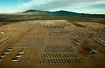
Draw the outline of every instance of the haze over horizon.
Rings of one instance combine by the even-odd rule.
[[[0,13],[12,13],[21,12],[32,9],[35,10],[52,11],[56,11],[63,10],[75,12],[82,13],[97,14],[105,14],[105,0],[3,0],[1,1],[0,2]]]

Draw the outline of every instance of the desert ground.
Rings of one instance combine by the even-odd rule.
[[[59,68],[57,67],[62,68],[105,68],[105,25],[100,23],[94,22],[69,22],[65,20],[35,20],[31,21],[25,21],[14,23],[9,24],[1,26],[0,27],[0,68]]]

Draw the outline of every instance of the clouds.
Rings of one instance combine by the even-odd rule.
[[[34,9],[38,7],[40,8],[41,7],[44,5],[48,5],[46,4],[53,2],[53,0],[31,0],[28,2],[20,3],[18,8],[22,10]]]
[[[105,0],[31,0],[31,1],[24,3],[20,4],[21,8],[21,10],[35,9],[40,10],[52,10],[61,8],[70,7],[75,7],[88,5],[93,4],[105,4]]]
[[[49,11],[63,10],[67,10],[77,12],[82,12],[82,11],[86,12],[87,10],[87,12],[91,10],[90,9],[92,10],[90,11],[94,11],[98,8],[98,10],[100,10],[100,12],[104,12],[104,7],[98,6],[98,7],[96,5],[98,4],[101,5],[99,4],[104,4],[104,5],[101,6],[105,6],[105,2],[105,0],[9,0],[9,2],[5,0],[3,0],[1,1],[0,2],[0,7],[1,11],[0,12],[21,12],[32,9],[41,10],[47,10],[45,11],[49,10],[47,11],[51,10]],[[96,7],[91,8],[91,6],[89,5],[95,5],[96,6]],[[4,2],[2,3],[1,4],[2,1]],[[88,6],[90,7],[87,7]]]

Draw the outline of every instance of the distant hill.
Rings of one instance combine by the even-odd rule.
[[[66,11],[63,10],[59,11],[52,12],[48,11],[35,10],[28,10],[22,13],[35,13],[33,14],[39,13],[40,16],[41,14],[44,15],[67,15],[65,16],[69,15],[78,14],[78,13]]]
[[[49,11],[45,11],[37,10],[28,10],[22,13],[28,14],[26,13],[30,14],[29,13],[31,14],[38,15],[50,15]]]
[[[62,10],[60,11],[56,11],[51,13],[58,15],[78,15],[79,13],[66,11]]]
[[[46,16],[50,15],[54,15],[57,16],[55,15],[60,16],[84,16],[89,17],[87,16],[92,17],[105,17],[105,14],[91,14],[79,13],[67,11],[64,10],[52,12],[48,11],[36,10],[28,10],[22,13],[31,13],[35,15],[48,15]]]

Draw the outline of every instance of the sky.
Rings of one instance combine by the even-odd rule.
[[[105,14],[105,0],[0,0],[0,13],[12,13],[21,12],[32,9],[37,10],[52,11],[56,11],[63,10],[75,12],[82,13],[97,14]]]

